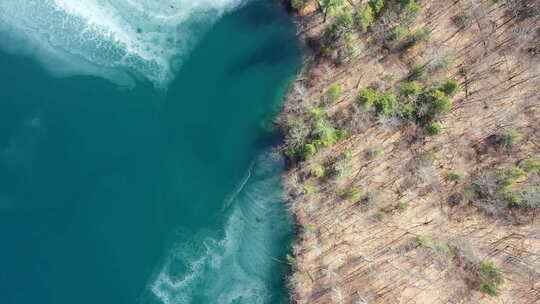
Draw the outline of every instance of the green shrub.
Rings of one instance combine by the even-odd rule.
[[[316,177],[320,178],[324,176],[325,174],[325,170],[324,166],[323,166],[319,164],[315,164],[311,169],[311,174],[315,176]]]
[[[358,189],[356,188],[352,188],[348,190],[346,194],[348,199],[353,202],[355,203],[361,201],[363,198],[362,192]]]
[[[351,58],[356,58],[358,55],[358,50],[355,45],[356,44],[356,40],[353,35],[349,34],[345,34],[343,38],[344,38],[344,42],[346,54],[346,57]]]
[[[395,41],[397,41],[401,40],[406,37],[409,33],[407,28],[400,26],[396,26],[390,30],[390,34],[388,35],[388,39]]]
[[[376,220],[381,221],[383,220],[386,215],[387,214],[382,211],[378,211],[373,215]]]
[[[303,8],[305,4],[304,0],[291,0],[291,4],[292,8],[296,9],[298,10]]]
[[[316,140],[315,143],[323,146],[328,147],[333,145],[337,142],[338,138],[336,130],[326,119],[319,118],[315,123],[313,134]]]
[[[307,183],[302,187],[304,188],[304,192],[306,195],[310,195],[318,191],[316,185],[308,183]]]
[[[300,158],[304,160],[308,159],[313,156],[317,153],[317,149],[315,145],[310,143],[306,143],[308,144],[304,144],[300,150],[299,153]]]
[[[336,17],[335,24],[336,26],[340,28],[349,29],[353,27],[355,22],[350,10],[341,10]]]
[[[515,146],[519,143],[520,143],[523,138],[522,134],[514,130],[510,130],[498,135],[499,142],[501,146],[508,148],[511,148]]]
[[[331,14],[338,10],[341,5],[343,4],[343,0],[322,0],[320,3],[323,15],[324,15],[324,22],[326,22],[327,16],[327,14]]]
[[[377,114],[382,115],[389,115],[393,112],[394,108],[394,107],[397,102],[395,95],[393,93],[385,92],[386,93],[379,94],[376,99],[374,103]]]
[[[412,47],[421,42],[425,41],[429,39],[431,34],[431,30],[429,28],[425,27],[424,27],[412,33],[408,34],[406,38],[404,43],[401,46],[401,50],[405,50]]]
[[[514,185],[518,180],[526,176],[526,173],[522,168],[518,167],[513,168],[513,169],[505,171],[498,171],[499,183],[502,189],[502,191],[505,191],[507,187]]]
[[[325,26],[323,30],[323,36],[326,47],[323,50],[324,55],[328,56],[332,53],[333,49],[332,47],[328,47],[328,45],[330,45],[336,41],[340,39],[339,30],[339,26],[335,23],[330,23]]]
[[[326,114],[325,110],[317,107],[312,110],[311,113],[315,119],[321,119],[325,118]]]
[[[374,103],[377,98],[377,94],[373,89],[369,88],[364,88],[359,90],[359,92],[357,96],[357,101],[365,107],[369,107]]]
[[[510,187],[515,184],[517,181],[526,176],[526,172],[522,168],[516,167],[512,169],[504,171],[502,170],[495,170],[495,176],[497,180],[498,187],[496,188],[497,192],[502,193],[505,198],[509,201],[517,201],[511,197],[511,192]],[[513,204],[515,203],[510,203]]]
[[[464,179],[465,178],[465,174],[463,172],[454,170],[455,171],[450,171],[446,176],[448,180],[453,181],[460,181]]]
[[[395,77],[391,74],[385,74],[382,79],[383,79],[383,81],[387,82],[391,82],[394,78]]]
[[[433,246],[433,242],[432,239],[427,236],[423,235],[418,235],[416,238],[416,240],[420,246],[424,247],[425,248],[430,248]]]
[[[330,47],[324,47],[322,50],[323,55],[326,56],[330,56],[332,53],[333,49]],[[325,28],[325,38],[327,33],[334,33],[330,31],[327,32]],[[326,38],[329,39],[331,38]],[[333,30],[333,27],[332,28]]]
[[[421,84],[417,81],[413,81],[409,82],[406,82],[401,85],[400,90],[400,96],[411,99],[414,99],[418,97],[421,93],[423,89]]]
[[[439,87],[439,91],[440,90],[446,94],[448,96],[453,96],[457,93],[459,89],[459,85],[458,81],[452,78],[449,78],[441,83]]]
[[[352,165],[351,161],[352,159],[352,155],[350,151],[346,150],[339,155],[337,160],[333,167],[333,171],[334,177],[338,179],[349,176],[351,174],[352,170]]]
[[[412,80],[417,80],[425,78],[426,74],[427,74],[427,70],[425,65],[415,65],[411,70],[409,74],[409,78]]]
[[[387,0],[371,0],[370,4],[372,8],[375,15],[378,15],[385,6],[387,2]]]
[[[341,85],[337,84],[331,84],[326,93],[326,96],[328,103],[333,103],[337,101],[338,101],[342,94],[342,89]]]
[[[397,203],[393,206],[395,210],[396,210],[400,213],[401,213],[405,212],[408,208],[408,204],[407,203],[399,202]]]
[[[431,29],[428,28],[428,27],[424,27],[416,31],[411,35],[410,34],[409,40],[410,40],[412,44],[417,44],[417,43],[425,41],[429,39],[431,34]]]
[[[401,112],[400,110],[401,117],[410,120],[416,120],[417,116],[417,110],[415,106],[411,103],[402,103],[401,106]]]
[[[403,7],[404,11],[409,13],[414,16],[417,16],[422,11],[422,7],[418,4],[413,1],[408,1],[410,2]]]
[[[527,172],[534,173],[539,173],[540,171],[540,160],[539,160],[527,159],[529,160],[525,160],[520,166],[522,168]]]
[[[305,224],[303,228],[304,228],[305,231],[312,232],[316,231],[316,227],[314,225],[310,224]]]
[[[442,130],[442,124],[438,122],[428,122],[424,127],[426,131],[426,133],[430,136],[439,135]]]
[[[336,136],[337,140],[343,139],[344,138],[348,135],[348,131],[346,129],[340,128],[342,129],[338,129],[334,132],[336,132]]]
[[[366,32],[368,28],[368,27],[372,25],[375,19],[374,13],[373,9],[371,5],[367,5],[363,4],[365,5],[361,5],[357,11],[355,22],[357,26],[361,27],[364,32]]]
[[[520,179],[525,176],[525,171],[518,167],[512,168],[514,169],[504,171],[502,170],[496,170],[497,183],[499,187],[499,192],[503,192],[508,191],[508,187],[512,186],[513,185]]]
[[[518,207],[523,203],[523,199],[520,195],[513,192],[508,191],[504,193],[504,199],[507,201],[509,206],[512,207]]]
[[[479,278],[477,282],[477,287],[479,291],[490,296],[498,296],[500,293],[500,287],[504,282],[503,273],[495,267],[492,262],[484,261],[481,265],[479,273]]]
[[[448,112],[450,109],[452,104],[450,100],[445,93],[439,90],[432,90],[427,92],[425,96],[430,105],[429,108],[429,115],[432,117]]]

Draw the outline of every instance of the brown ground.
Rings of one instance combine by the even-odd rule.
[[[389,51],[377,38],[377,24],[365,34],[355,32],[358,57],[346,59],[338,49],[324,56],[317,51],[306,57],[305,68],[287,98],[279,123],[286,129],[290,121],[301,120],[312,107],[310,101],[323,95],[330,83],[340,83],[344,89],[342,99],[324,108],[334,123],[349,130],[349,135],[334,146],[322,149],[316,156],[306,161],[291,164],[285,178],[291,198],[291,210],[300,228],[291,261],[295,269],[289,283],[295,303],[540,303],[540,219],[535,219],[536,208],[509,208],[506,201],[483,198],[470,194],[470,185],[486,178],[495,169],[505,169],[520,165],[524,159],[540,159],[540,31],[538,17],[522,18],[513,14],[506,5],[514,1],[432,1],[417,1],[424,8],[413,28],[428,26],[433,30],[430,40],[403,52]],[[379,91],[392,90],[406,78],[412,65],[429,63],[433,66],[444,57],[453,57],[454,63],[448,71],[433,70],[425,82],[430,83],[449,76],[459,79],[461,90],[454,98],[451,111],[441,119],[445,130],[438,136],[426,136],[424,130],[415,123],[396,119],[378,118],[373,112],[356,104],[355,97],[359,88],[376,86]],[[491,261],[503,274],[505,280],[498,297],[490,297],[478,291],[478,270],[481,261]],[[352,152],[352,172],[346,179],[318,178],[309,173],[314,165],[332,166],[345,148]],[[313,0],[298,15],[298,31],[306,41],[318,39],[324,25]],[[493,144],[494,135],[512,129],[524,134],[520,144],[512,148],[501,148]],[[365,197],[361,202],[352,202],[342,195],[343,190],[359,188]],[[513,187],[539,186],[539,175],[530,174]],[[469,7],[472,16],[468,24],[458,26],[455,17]],[[465,179],[451,182],[445,177],[452,169],[465,172]],[[399,202],[409,206],[402,213],[394,207]],[[349,5],[358,5],[363,1],[349,1]],[[285,142],[291,146],[289,135]]]

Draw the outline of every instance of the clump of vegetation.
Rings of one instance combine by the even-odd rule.
[[[291,4],[292,8],[297,9],[295,10],[299,10],[303,8],[305,4],[305,1],[303,0],[291,0]]]
[[[523,138],[522,134],[515,130],[508,130],[504,132],[497,135],[497,141],[499,145],[505,148],[512,148],[516,146],[521,142]]]
[[[403,213],[407,210],[409,205],[407,203],[399,202],[393,206],[395,210],[399,213]]]
[[[339,179],[347,177],[351,174],[352,170],[352,155],[350,151],[348,150],[344,150],[338,157],[333,167],[333,174],[336,179]]]
[[[448,96],[454,96],[459,90],[459,84],[456,79],[450,78],[442,82],[439,87],[439,90],[443,92]]]
[[[524,161],[523,162],[520,166],[520,167],[528,173],[540,173],[540,160],[529,159]]]
[[[396,26],[390,30],[390,32],[388,36],[388,39],[394,41],[400,41],[409,35],[409,31],[405,27],[401,26]]]
[[[441,241],[435,240],[425,235],[420,235],[416,236],[416,238],[417,243],[422,247],[434,250],[441,256],[443,257],[449,262],[455,255],[453,251],[449,246],[447,243]]]
[[[503,193],[505,199],[508,203],[509,207],[513,207],[515,208],[520,206],[523,202],[523,198],[519,195],[516,193],[509,191],[507,191]]]
[[[473,184],[475,193],[480,198],[495,202],[500,201],[506,201],[509,207],[513,207],[513,208],[525,206],[527,208],[536,208],[540,201],[540,196],[537,195],[539,191],[534,191],[534,187],[527,188],[528,176],[528,172],[521,167],[514,167],[514,168],[503,170],[494,170],[490,172],[485,172],[478,177],[476,179]]]
[[[303,227],[305,231],[309,232],[313,232],[316,231],[316,227],[314,225],[310,224],[305,224]]]
[[[375,15],[378,15],[386,5],[387,4],[387,0],[371,0],[370,5]]]
[[[313,184],[309,183],[307,183],[303,186],[304,192],[306,195],[310,195],[316,193],[317,191],[317,186]]]
[[[385,218],[386,214],[386,213],[382,211],[378,211],[373,214],[375,215],[373,215],[376,220],[381,221]]]
[[[424,127],[428,135],[431,136],[437,135],[441,133],[442,129],[443,128],[441,123],[439,122],[428,122]]]
[[[352,59],[357,57],[359,52],[356,46],[357,41],[355,37],[351,34],[346,34],[344,37],[344,42],[345,54],[346,58]]]
[[[415,1],[411,0],[407,0],[403,2],[408,2],[404,5],[403,9],[405,12],[411,14],[412,16],[416,16],[421,12],[422,8],[419,4],[415,3]]]
[[[338,84],[332,84],[328,89],[325,96],[328,103],[333,103],[337,101],[341,98],[342,92],[342,86]]]
[[[450,109],[452,104],[451,101],[445,93],[445,92],[438,90],[431,90],[423,94],[425,95],[423,97],[426,103],[427,102],[429,106],[427,114],[430,118],[434,118],[439,115],[448,112]]]
[[[362,4],[358,9],[356,13],[355,24],[361,28],[363,32],[366,32],[368,28],[372,25],[375,19],[375,14],[371,5],[366,4]]]
[[[512,168],[514,169],[504,171],[500,171],[498,172],[499,178],[499,185],[501,186],[501,190],[504,191],[510,186],[514,185],[518,180],[526,176],[526,172],[521,168],[517,167]]]
[[[347,199],[351,200],[350,201],[355,203],[360,201],[363,199],[363,195],[362,193],[359,189],[355,188],[350,188],[346,193]]]
[[[419,80],[425,78],[427,74],[427,69],[425,65],[415,65],[411,70],[409,73],[409,79],[414,80]]]
[[[479,270],[477,282],[476,282],[478,290],[483,293],[490,296],[498,296],[500,293],[500,288],[504,281],[503,275],[501,271],[495,267],[493,263],[488,261],[484,261],[481,265]]]
[[[463,180],[465,177],[465,173],[464,173],[460,171],[455,170],[453,171],[448,172],[447,176],[446,176],[448,180],[456,182],[459,181]]]
[[[337,129],[333,127],[329,121],[324,118],[320,118],[315,121],[314,128],[312,133],[314,140],[315,138],[314,144],[316,144],[325,147],[329,147],[335,144],[342,134],[337,132]]]
[[[388,92],[377,94],[373,89],[369,88],[365,88],[360,90],[357,96],[357,101],[365,107],[368,108],[373,105],[377,114],[386,116],[392,114],[397,103],[397,99],[394,93]]]
[[[433,243],[432,239],[427,236],[423,235],[418,235],[416,238],[416,240],[420,246],[427,248],[431,248],[433,244]]]
[[[321,164],[317,164],[313,166],[312,166],[311,170],[311,174],[318,178],[320,178],[324,176],[325,174],[325,170],[324,166],[320,165]]]
[[[319,8],[322,13],[324,18],[323,22],[326,22],[328,14],[333,13],[343,4],[343,0],[321,0],[323,1],[319,2],[320,7]]]
[[[386,82],[391,82],[394,78],[395,77],[391,74],[385,74],[382,79]]]
[[[357,101],[365,107],[367,108],[371,107],[377,98],[377,94],[373,89],[369,88],[364,88],[359,90],[357,97]]]
[[[421,42],[425,41],[429,39],[431,34],[431,29],[428,28],[428,27],[424,27],[412,33],[409,37],[409,39],[413,45],[418,43]]]
[[[304,161],[309,159],[316,155],[323,148],[332,146],[338,141],[346,137],[348,134],[347,130],[342,128],[336,128],[328,117],[324,109],[317,107],[312,109],[310,105],[306,105],[307,109],[311,109],[306,111],[306,115],[291,123],[287,131],[288,139],[290,142],[284,154],[294,161]]]
[[[380,115],[389,115],[392,113],[397,102],[396,96],[393,93],[387,92],[378,95],[374,102],[375,109],[377,114]]]
[[[400,97],[405,98],[410,100],[414,100],[422,93],[423,89],[421,84],[417,81],[413,81],[409,82],[406,82],[401,85],[400,90]]]
[[[308,143],[303,145],[299,152],[299,155],[302,160],[306,160],[312,157],[313,156],[317,153],[317,149],[315,145],[311,143]]]

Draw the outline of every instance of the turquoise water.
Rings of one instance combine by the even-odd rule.
[[[288,269],[273,258],[283,259],[291,239],[292,227],[283,203],[280,177],[284,162],[270,152],[278,139],[268,128],[290,80],[298,68],[300,56],[292,25],[281,8],[269,1],[254,1],[213,18],[213,27],[191,21],[185,31],[197,37],[183,38],[191,47],[164,58],[173,64],[168,75],[167,65],[159,66],[149,77],[143,68],[151,65],[129,66],[111,65],[104,69],[81,67],[80,60],[59,61],[34,43],[23,44],[25,50],[9,45],[0,53],[0,241],[0,304],[169,303],[281,303],[286,297],[283,278]],[[17,29],[6,25],[0,44],[21,43],[20,39],[8,31]],[[200,20],[197,9],[190,18]],[[46,66],[48,57],[57,67]],[[65,49],[80,47],[73,44],[64,45]],[[0,28],[8,22],[0,17]]]

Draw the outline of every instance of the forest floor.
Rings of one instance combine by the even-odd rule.
[[[536,218],[540,202],[540,1],[443,0],[401,1],[376,1],[384,4],[371,23],[365,13],[374,5],[362,0],[340,1],[326,12],[314,1],[305,0],[294,13],[300,35],[311,51],[305,57],[304,69],[293,85],[278,121],[285,135],[283,150],[289,160],[289,168],[285,175],[291,210],[298,227],[298,236],[289,260],[294,272],[288,281],[294,303],[540,303],[540,219]],[[405,2],[417,5],[422,9],[403,7]]]

